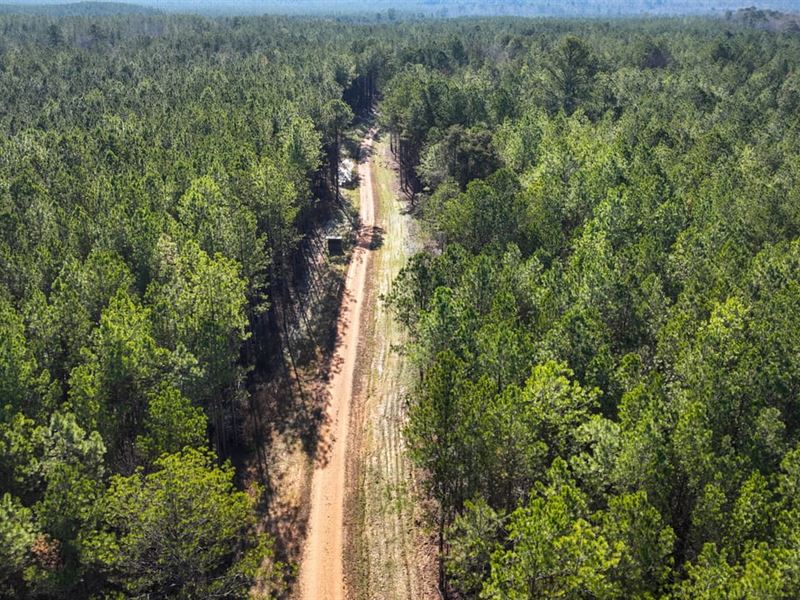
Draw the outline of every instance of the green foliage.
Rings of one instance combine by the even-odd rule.
[[[160,379],[168,372],[170,355],[166,350],[158,346],[153,336],[153,328],[149,311],[124,292],[119,292],[102,313],[99,326],[94,332],[91,346],[83,351],[84,362],[71,372],[69,382],[70,387],[69,400],[73,409],[87,427],[98,430],[114,449],[120,452],[129,432],[138,430],[145,410],[148,393],[156,388]]]
[[[184,347],[198,360],[198,365],[203,371],[204,397],[217,393],[235,378],[235,362],[240,345],[248,337],[245,312],[246,298],[246,282],[240,277],[238,264],[218,254],[212,258],[191,241],[180,248],[167,237],[160,239],[157,248],[155,274],[146,296],[154,311],[155,333],[163,345],[175,350]]]
[[[432,492],[443,506],[450,507],[457,501],[455,495],[465,474],[459,470],[460,465],[453,460],[459,453],[455,444],[460,441],[457,432],[460,426],[468,417],[462,410],[457,398],[458,391],[456,385],[460,361],[451,353],[445,351],[438,355],[428,375],[425,386],[425,394],[414,413],[408,426],[408,434],[413,454],[417,462],[425,467],[432,476],[431,481],[434,485]]]
[[[613,569],[612,577],[628,597],[647,598],[656,596],[669,582],[672,566],[672,554],[675,541],[675,534],[669,526],[665,525],[660,514],[648,501],[644,491],[609,498],[607,510],[600,516],[601,530],[609,543],[621,549],[620,561]]]
[[[46,391],[47,375],[44,371],[40,374],[36,360],[28,348],[23,321],[21,317],[8,302],[0,298],[0,417],[20,410],[30,415],[37,414],[46,407],[42,406],[43,395]]]
[[[414,193],[431,244],[402,270],[387,300],[410,335],[405,349],[419,374],[409,402],[409,441],[440,509],[441,553],[451,587],[464,597],[789,598],[797,596],[797,526],[794,449],[800,440],[798,413],[800,304],[797,203],[798,114],[790,112],[799,44],[781,35],[702,23],[653,22],[498,25],[498,36],[462,30],[468,61],[459,63],[446,52],[421,51],[388,82],[381,111],[408,190]],[[488,174],[470,167],[469,135],[491,130],[493,143],[480,143],[499,160]],[[571,505],[554,490],[570,489]]]
[[[112,595],[244,597],[269,551],[269,541],[254,534],[253,504],[232,486],[232,468],[216,468],[209,446],[222,458],[242,449],[252,372],[279,357],[280,305],[298,288],[303,239],[336,211],[338,164],[348,125],[382,98],[378,115],[429,243],[402,271],[386,299],[410,334],[405,351],[419,377],[409,389],[407,441],[437,510],[444,582],[465,597],[790,598],[800,596],[798,473],[800,362],[800,134],[797,36],[773,33],[774,14],[751,10],[737,18],[607,22],[495,20],[356,22],[134,15],[57,21],[25,16],[0,16],[0,515],[2,595],[75,599]]]
[[[460,125],[453,125],[441,136],[434,130],[428,135],[438,141],[429,145],[423,150],[418,170],[425,183],[436,189],[448,178],[454,179],[463,190],[471,179],[489,176],[498,167],[492,144],[492,134],[486,128],[478,127],[465,130]]]
[[[525,234],[526,218],[524,205],[519,195],[519,187],[515,176],[510,171],[498,171],[485,181],[473,181],[467,187],[466,192],[447,201],[442,208],[441,214],[435,217],[442,232],[448,240],[456,241],[470,250],[475,252],[488,246],[504,249],[507,244],[514,243],[525,245]]]
[[[519,508],[510,515],[507,531],[508,549],[498,548],[491,556],[491,573],[485,584],[481,596],[489,598],[525,598],[548,597],[580,598],[587,594],[606,598],[618,596],[621,590],[610,581],[609,574],[619,563],[623,545],[609,543],[596,528],[582,518],[586,508],[585,499],[572,481],[564,478],[564,462],[555,462],[549,474],[550,486],[539,490],[526,505]]]
[[[283,20],[227,22],[186,17],[127,15],[68,20],[2,15],[0,51],[0,323],[0,495],[9,520],[8,571],[3,571],[0,596],[76,598],[118,596],[122,585],[110,581],[111,566],[98,560],[92,545],[112,532],[99,511],[110,478],[138,472],[145,479],[161,456],[212,446],[222,458],[242,449],[252,370],[257,358],[261,367],[279,359],[272,299],[289,285],[302,237],[326,219],[328,190],[322,177],[335,157],[327,153],[331,126],[344,127],[352,117],[350,105],[364,107],[375,94],[355,86],[367,73],[375,79],[382,53],[370,60],[352,50],[345,28],[300,42],[301,26]],[[183,596],[245,597],[271,542],[239,532],[236,550],[197,565],[191,576],[204,591],[183,590]],[[232,471],[225,467],[227,486],[215,501],[230,502],[243,527],[252,529],[253,511],[231,488]],[[187,503],[187,522],[202,518],[205,505]],[[150,524],[130,518],[131,540]],[[146,593],[162,596],[169,592],[157,580]],[[179,476],[163,482],[165,494],[180,481]],[[157,547],[129,551],[158,554]],[[137,579],[134,572],[124,571],[125,581]],[[202,544],[214,541],[208,529]],[[213,474],[209,457],[202,466]]]
[[[569,35],[562,39],[552,51],[545,65],[543,85],[546,96],[544,100],[545,105],[552,111],[562,110],[568,115],[590,102],[592,95],[596,90],[594,78],[597,73],[597,62],[593,55],[591,50],[584,41],[577,37]]]
[[[102,502],[103,532],[87,542],[87,553],[107,571],[109,578],[129,594],[136,595],[157,593],[167,598],[219,597],[226,598],[245,597],[264,560],[272,552],[264,537],[256,533],[252,500],[233,486],[233,469],[229,465],[217,467],[213,456],[203,451],[187,449],[180,453],[164,455],[155,462],[156,471],[147,475],[139,471],[128,477],[115,476]]]
[[[136,442],[137,448],[141,454],[153,460],[164,454],[175,453],[186,447],[202,447],[206,442],[207,419],[201,408],[192,406],[191,402],[176,389],[168,386],[158,391],[149,398],[148,409],[144,424],[146,435],[138,437]]]
[[[480,592],[484,580],[489,574],[489,567],[491,556],[501,532],[503,523],[502,516],[495,512],[482,498],[475,502],[465,501],[464,512],[456,517],[448,532],[452,544],[447,557],[447,571],[451,582],[459,591],[469,596],[475,596]]]
[[[181,197],[178,203],[178,219],[190,238],[196,240],[201,250],[210,256],[220,254],[239,263],[243,277],[248,283],[248,298],[254,305],[263,300],[267,268],[269,264],[265,235],[259,232],[256,215],[229,195],[227,199],[220,188],[212,178],[206,176],[193,181],[188,189]]]
[[[34,522],[31,510],[25,507],[15,498],[6,492],[0,499],[0,593],[9,597],[14,596],[26,569],[32,562],[31,550],[36,538],[37,531]]]

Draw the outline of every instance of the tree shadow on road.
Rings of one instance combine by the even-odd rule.
[[[255,386],[251,395],[249,417],[243,427],[245,447],[258,449],[247,461],[246,481],[259,481],[264,490],[261,500],[262,527],[276,539],[276,560],[297,563],[301,557],[310,507],[308,499],[313,471],[327,464],[335,441],[333,427],[328,412],[331,400],[330,383],[343,366],[343,357],[336,352],[351,325],[343,308],[355,299],[344,289],[346,260],[328,256],[325,234],[319,234],[304,246],[294,281],[272,300],[275,325],[274,337],[276,364],[266,380]],[[354,222],[353,227],[351,260],[364,260],[384,244],[384,228]],[[363,161],[375,152],[372,148],[359,144],[357,157]]]

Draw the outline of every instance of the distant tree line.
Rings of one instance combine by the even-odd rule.
[[[166,12],[201,14],[207,16],[252,16],[268,14],[277,15],[311,16],[391,22],[435,18],[488,17],[611,18],[645,16],[662,16],[701,15],[724,17],[741,9],[748,4],[731,0],[492,0],[481,2],[474,0],[377,0],[369,4],[352,0],[216,0],[200,3],[189,0],[138,0],[130,2],[47,0],[8,0],[0,6],[0,12],[62,16],[105,16],[119,14]],[[762,0],[756,3],[759,9],[774,11],[797,12],[799,6],[792,0]]]

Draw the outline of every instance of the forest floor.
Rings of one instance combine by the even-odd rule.
[[[328,400],[316,450],[310,486],[308,520],[295,597],[308,600],[436,598],[432,575],[436,572],[429,535],[424,530],[422,512],[415,500],[412,470],[407,460],[402,439],[407,366],[397,349],[404,336],[381,299],[413,250],[411,219],[399,194],[397,179],[386,143],[380,142],[372,129],[361,145],[358,173],[360,229],[347,274],[337,330],[337,339],[327,384]]]

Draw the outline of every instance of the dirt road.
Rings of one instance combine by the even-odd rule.
[[[370,157],[374,132],[371,131],[362,144],[362,157],[358,169],[360,180],[360,232],[347,273],[342,307],[340,312],[337,335],[337,346],[333,359],[332,377],[329,382],[330,401],[326,410],[326,422],[319,441],[310,499],[311,506],[304,552],[299,575],[298,596],[304,600],[341,600],[345,598],[343,561],[344,541],[344,527],[348,431],[357,365],[361,325],[367,313],[365,304],[368,269],[373,245],[375,214]]]

